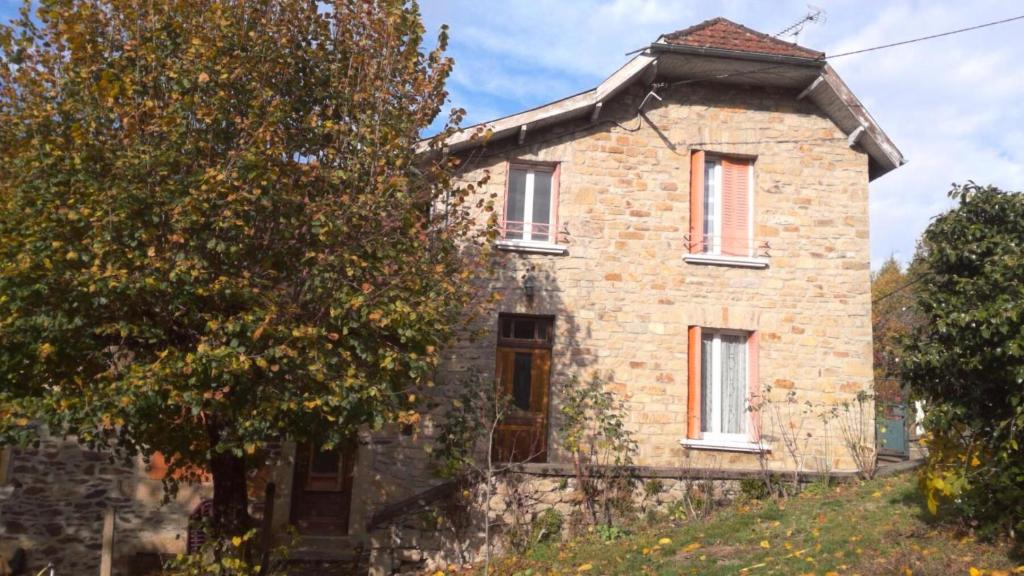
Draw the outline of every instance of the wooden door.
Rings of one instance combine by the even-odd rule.
[[[352,474],[354,466],[355,443],[339,448],[325,450],[313,447],[309,444],[302,444],[297,448],[291,515],[291,520],[300,533],[346,535],[348,531],[352,492]]]
[[[548,399],[550,386],[551,356],[551,320],[547,318],[521,317],[503,317],[500,322],[514,324],[511,328],[503,324],[499,334],[499,343],[496,355],[496,369],[498,392],[506,397],[510,404],[508,413],[497,428],[495,438],[495,458],[497,462],[546,462],[547,444]]]

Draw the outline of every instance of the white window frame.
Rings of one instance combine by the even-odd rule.
[[[736,158],[737,161],[747,161],[748,169],[748,239],[749,244],[747,256],[721,255],[722,241],[721,235],[722,229],[722,156],[705,156],[705,189],[701,199],[704,204],[702,227],[704,254],[711,256],[719,256],[740,260],[757,258],[753,249],[754,235],[754,160],[747,158]],[[710,219],[715,229],[710,237],[707,228],[709,217],[706,209],[708,192],[712,187],[714,213]]]
[[[555,176],[555,167],[526,164],[513,164],[509,166],[509,174],[514,170],[522,170],[526,171],[524,186],[524,199],[522,239],[505,239],[511,242],[517,242],[539,244],[555,244],[556,220],[557,184],[554,180]],[[549,228],[547,240],[533,240],[532,236],[535,176],[538,171],[551,175],[549,217],[551,221],[546,223]],[[512,190],[507,189],[503,211],[504,229],[507,234],[509,198]],[[511,184],[509,176],[509,187]]]
[[[712,338],[711,386],[712,390],[707,399],[711,406],[710,410],[712,418],[709,432],[702,432],[701,441],[705,443],[727,445],[732,444],[745,445],[750,443],[750,432],[751,424],[749,416],[751,363],[749,340],[750,334],[744,331],[717,329],[702,329],[701,338],[701,357],[703,358],[704,337],[708,336]],[[722,372],[721,353],[721,336],[738,336],[743,338],[744,354],[746,361],[745,373],[746,382],[743,395],[744,399],[743,410],[740,416],[744,427],[744,433],[730,433],[714,432],[721,429],[721,411],[717,408],[721,401]],[[701,384],[703,387],[703,371],[707,368],[702,364]],[[703,398],[706,392],[702,389],[701,394]],[[702,419],[701,428],[703,429],[704,423]]]

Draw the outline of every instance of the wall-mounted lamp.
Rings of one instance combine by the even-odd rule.
[[[522,284],[522,288],[527,299],[531,299],[535,296],[536,280],[534,276],[531,272],[527,272],[523,275]]]

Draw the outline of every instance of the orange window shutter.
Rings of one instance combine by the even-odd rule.
[[[689,198],[690,206],[689,253],[700,253],[704,251],[704,191],[705,187],[704,174],[705,152],[701,150],[691,152],[690,179],[690,193]]]
[[[763,422],[761,416],[762,400],[762,392],[759,375],[759,332],[752,332],[748,338],[748,344],[749,382],[748,382],[750,410],[750,436],[752,442],[760,442]]]
[[[722,170],[722,254],[747,257],[752,255],[750,240],[750,161],[723,158],[721,162]]]
[[[687,423],[687,438],[698,440],[701,436],[701,328],[697,326],[690,326],[688,332],[688,384]]]

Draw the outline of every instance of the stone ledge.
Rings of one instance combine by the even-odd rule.
[[[568,253],[568,247],[548,242],[541,242],[510,240],[498,240],[495,245],[499,250],[516,252],[531,253],[553,255],[564,255]]]
[[[683,256],[684,263],[693,264],[732,267],[760,269],[765,269],[769,267],[769,262],[767,258],[759,257],[747,257],[727,256],[707,254],[687,254]]]

